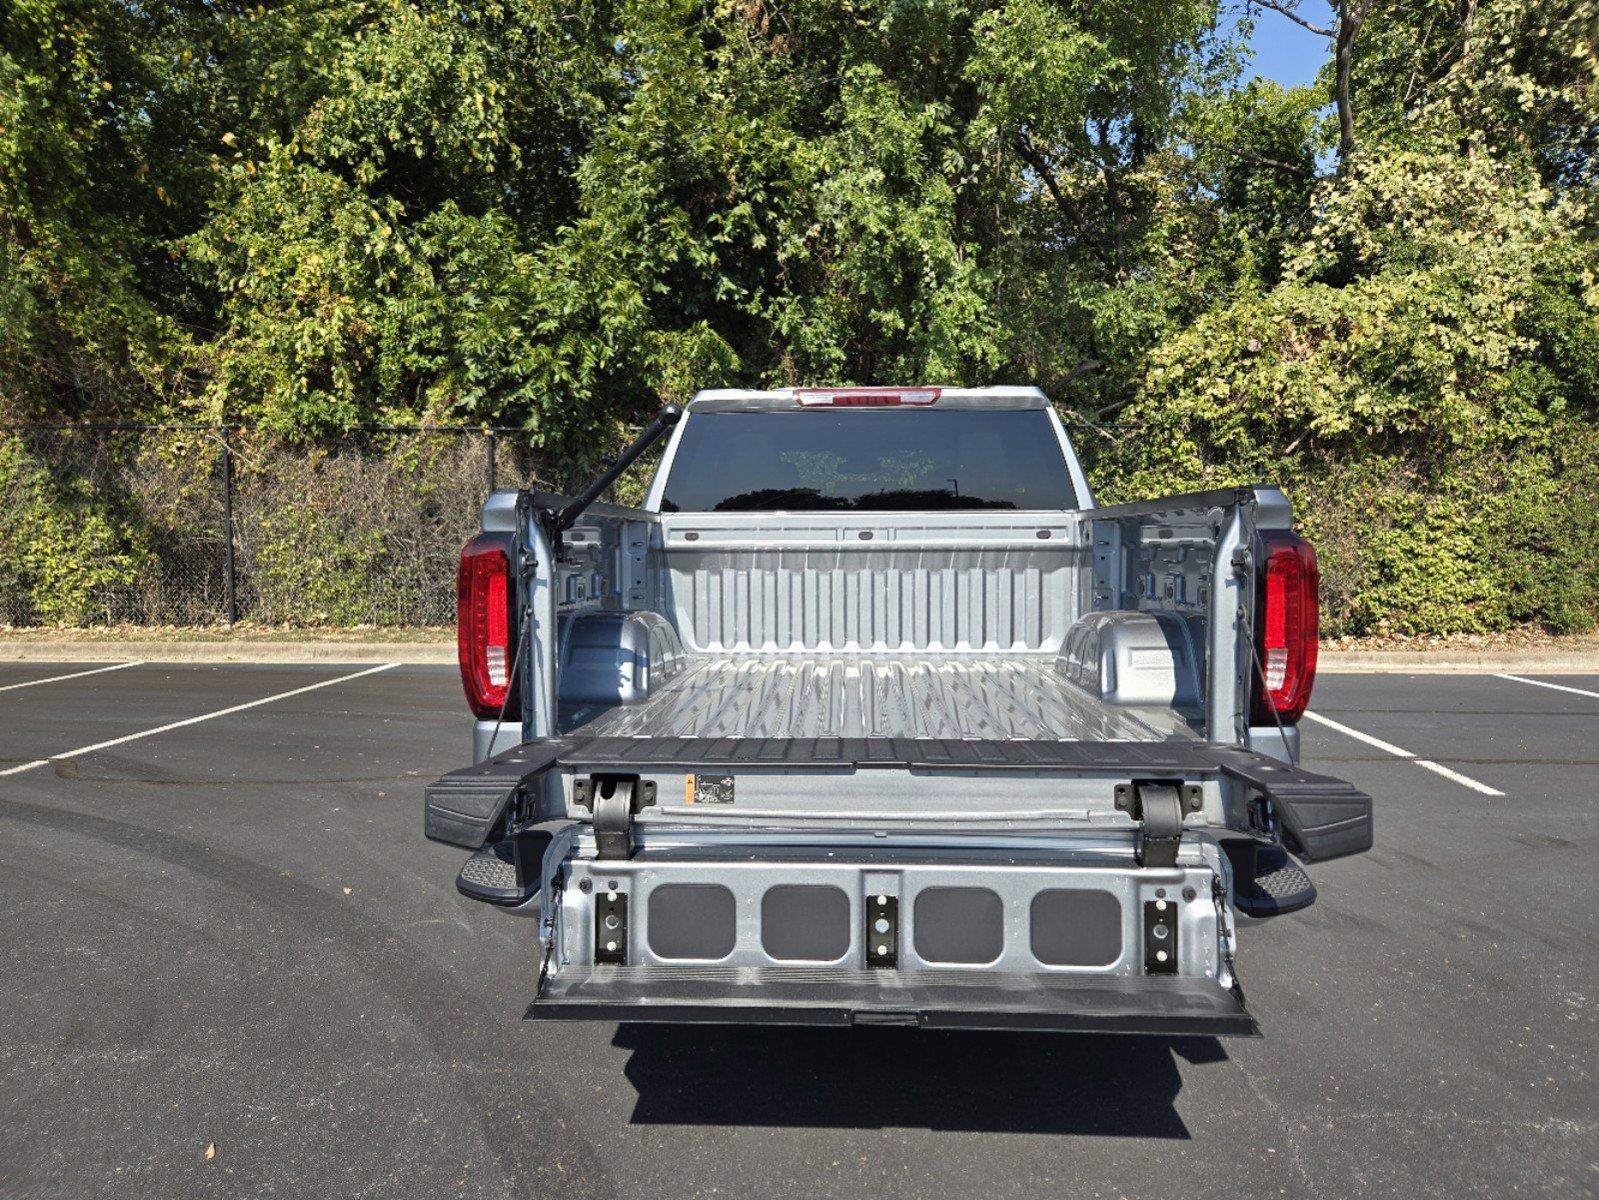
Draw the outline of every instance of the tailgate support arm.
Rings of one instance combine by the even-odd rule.
[[[1184,819],[1188,811],[1198,811],[1202,803],[1202,792],[1198,786],[1155,780],[1136,780],[1128,784],[1118,784],[1115,789],[1115,806],[1140,823],[1140,838],[1136,854],[1137,863],[1142,867],[1170,868],[1176,866]]]
[[[597,845],[597,857],[602,860],[629,860],[633,853],[632,825],[634,812],[633,795],[636,784],[633,780],[617,781],[607,795],[602,788],[593,797],[593,829]]]
[[[630,859],[634,852],[633,819],[641,808],[654,804],[656,799],[656,783],[641,781],[637,775],[597,775],[573,779],[572,803],[589,809],[592,815],[592,826],[596,841],[597,859],[619,861]]]

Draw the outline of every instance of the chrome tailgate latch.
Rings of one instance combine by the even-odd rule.
[[[1134,781],[1115,786],[1115,806],[1140,824],[1140,838],[1136,853],[1137,863],[1143,867],[1168,868],[1176,866],[1184,818],[1188,812],[1199,811],[1202,805],[1202,789],[1197,784],[1183,784],[1166,781]]]

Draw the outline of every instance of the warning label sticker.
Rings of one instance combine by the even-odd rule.
[[[732,804],[734,800],[734,776],[730,774],[692,774],[685,777],[685,802],[689,804]]]

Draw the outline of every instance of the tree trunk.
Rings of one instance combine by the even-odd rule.
[[[1366,16],[1368,0],[1338,0],[1335,42],[1335,74],[1334,95],[1339,127],[1339,172],[1343,173],[1356,149],[1355,113],[1352,91],[1353,57],[1360,30]]]

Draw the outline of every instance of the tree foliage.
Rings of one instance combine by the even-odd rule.
[[[654,403],[710,385],[921,381],[1038,383],[1073,417],[1115,427],[1078,429],[1102,494],[1115,497],[1254,478],[1283,480],[1324,548],[1331,629],[1449,631],[1532,620],[1577,629],[1599,616],[1594,454],[1599,375],[1594,211],[1599,3],[1579,0],[1336,0],[1328,26],[1296,0],[1229,0],[1235,28],[1202,0],[505,0],[463,7],[440,0],[0,0],[0,411],[10,418],[220,418],[311,441],[374,420],[517,424],[543,452],[591,456]],[[1241,37],[1254,21],[1328,43],[1328,68],[1309,89],[1243,79]]]

